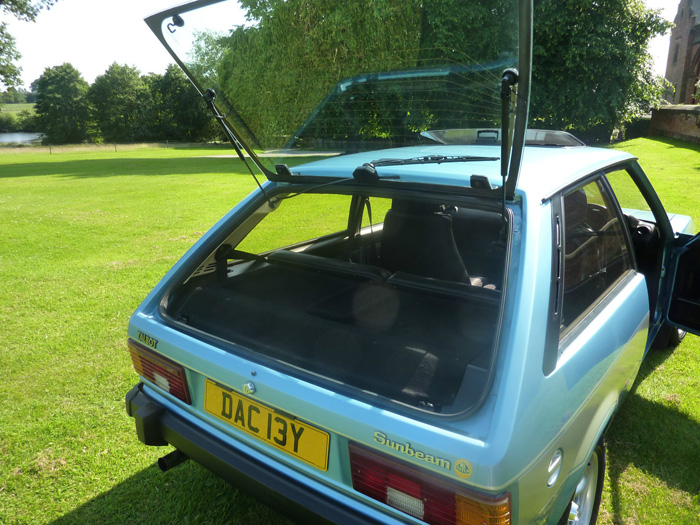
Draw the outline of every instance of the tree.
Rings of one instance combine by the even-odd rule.
[[[17,85],[20,80],[21,69],[15,63],[22,57],[16,49],[14,37],[8,32],[6,23],[1,21],[0,26],[0,82],[9,87]]]
[[[36,102],[35,109],[37,117],[37,126],[44,134],[43,142],[48,144],[79,143],[87,140],[90,126],[90,114],[87,94],[89,86],[78,71],[69,62],[58,66],[45,69],[43,73],[32,85],[32,91],[36,93]]]
[[[533,78],[531,117],[535,127],[562,129],[586,130],[600,125],[607,130],[608,137],[614,126],[646,112],[661,100],[666,82],[653,74],[648,45],[651,38],[666,32],[672,25],[662,19],[657,11],[649,10],[641,0],[537,0],[535,8]]]
[[[16,42],[14,37],[9,33],[6,22],[0,23],[0,83],[4,84],[8,87],[16,86],[20,81],[21,68],[15,64],[21,58],[21,54],[16,50]],[[39,11],[43,8],[48,8],[54,4],[56,0],[40,0],[36,1],[28,0],[2,0],[0,3],[0,12],[13,15],[19,20],[30,21],[35,21]]]
[[[149,116],[152,103],[150,93],[138,70],[129,66],[113,63],[104,74],[97,77],[90,88],[88,97],[94,109],[94,119],[105,141],[114,142],[134,142],[148,139]]]
[[[486,125],[499,103],[498,86],[501,68],[517,65],[513,55],[501,51],[517,49],[516,13],[513,0],[413,0],[404,2],[381,0],[360,4],[335,0],[243,0],[251,25],[234,28],[228,37],[214,40],[210,34],[194,51],[195,63],[201,53],[200,68],[211,77],[211,50],[224,48],[217,72],[222,91],[233,101],[236,112],[265,147],[277,146],[301,124],[339,79],[364,71],[439,64],[451,61],[490,67],[471,100],[460,99],[460,104],[488,108],[482,125]],[[597,126],[612,127],[647,111],[660,100],[665,82],[652,73],[648,45],[651,37],[663,33],[671,26],[655,12],[646,8],[643,0],[535,0],[535,37],[531,118],[533,126],[583,130]],[[446,121],[437,110],[423,113],[435,121]],[[456,107],[452,99],[445,101],[445,114]],[[376,127],[374,133],[387,134],[386,128]]]
[[[510,51],[511,58],[517,48],[517,3],[512,0],[470,0],[467,6],[463,0],[422,0],[421,39],[421,59],[426,62],[436,56],[439,58],[445,55],[445,50],[452,49],[455,54],[452,58],[462,63],[466,61],[474,63],[484,64],[502,59],[505,50]]]
[[[193,141],[209,140],[217,136],[219,130],[211,114],[195,89],[179,67],[171,64],[166,70],[165,75],[153,74],[143,78],[148,87],[153,103],[149,132],[150,137],[160,140]]]
[[[253,25],[236,27],[229,37],[219,41],[225,50],[218,71],[218,81],[238,115],[248,126],[263,148],[282,146],[339,80],[364,71],[398,69],[415,63],[420,39],[420,6],[418,0],[379,0],[369,3],[337,0],[251,0],[242,2]]]
[[[19,88],[10,87],[4,92],[0,94],[0,103],[8,104],[17,103],[31,103],[35,102],[35,98],[34,94],[21,87]]]

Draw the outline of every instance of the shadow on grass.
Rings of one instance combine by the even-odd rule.
[[[241,160],[232,155],[234,151],[212,152],[212,156],[203,155],[198,151],[198,156],[188,157],[140,158],[122,158],[112,159],[106,158],[71,160],[66,161],[6,164],[0,172],[0,179],[7,178],[45,176],[58,176],[77,179],[135,175],[162,176],[188,174],[226,174],[251,176],[248,170]],[[283,162],[292,167],[303,163],[317,161],[320,157],[297,155],[275,159],[277,163]],[[258,173],[251,160],[251,168]]]
[[[655,142],[664,144],[680,149],[685,149],[696,152],[700,152],[700,144],[695,143],[666,137],[658,136],[650,136],[646,138]]]
[[[632,391],[623,404],[606,437],[608,462],[607,466],[610,482],[611,506],[610,510],[614,523],[624,523],[622,512],[624,490],[621,480],[627,468],[632,466],[661,481],[669,487],[691,494],[697,494],[700,489],[700,424],[674,407],[676,400],[672,394],[664,404],[646,399],[636,394],[637,386],[673,353],[671,349],[663,351],[652,350],[643,363]]]
[[[71,525],[77,523],[119,524],[124,523],[189,523],[228,524],[235,523],[280,524],[291,523],[284,517],[193,462],[189,461],[163,474],[155,464],[145,469],[65,515],[53,521],[53,525]]]
[[[180,158],[131,158],[109,159],[86,159],[57,162],[38,162],[22,163],[7,165],[0,173],[0,178],[51,176],[59,176],[69,178],[101,178],[114,176],[143,175],[160,176],[164,175],[220,173],[247,174],[246,168],[240,160],[232,158],[198,157],[188,157]]]

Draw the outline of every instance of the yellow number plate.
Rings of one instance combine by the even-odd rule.
[[[227,389],[222,388],[207,378],[205,386],[205,411],[243,431],[323,471],[328,467],[329,434],[300,421],[281,414],[268,407]]]

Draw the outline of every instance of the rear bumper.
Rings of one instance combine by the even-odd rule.
[[[310,489],[308,485],[226,444],[190,422],[168,410],[145,392],[143,383],[139,383],[126,394],[126,410],[128,415],[134,418],[137,434],[140,441],[147,445],[156,446],[172,445],[209,470],[255,497],[265,504],[301,522],[362,523],[385,523],[392,519],[388,516],[382,516],[381,520],[361,511],[362,505],[355,501],[353,505],[329,494]]]

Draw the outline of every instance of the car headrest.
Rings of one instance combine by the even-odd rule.
[[[391,209],[400,213],[407,213],[417,215],[428,215],[443,212],[445,208],[444,205],[437,204],[426,202],[409,200],[393,199]]]
[[[587,196],[584,189],[580,188],[564,197],[564,209],[566,225],[567,230],[571,230],[585,223],[588,216]]]

